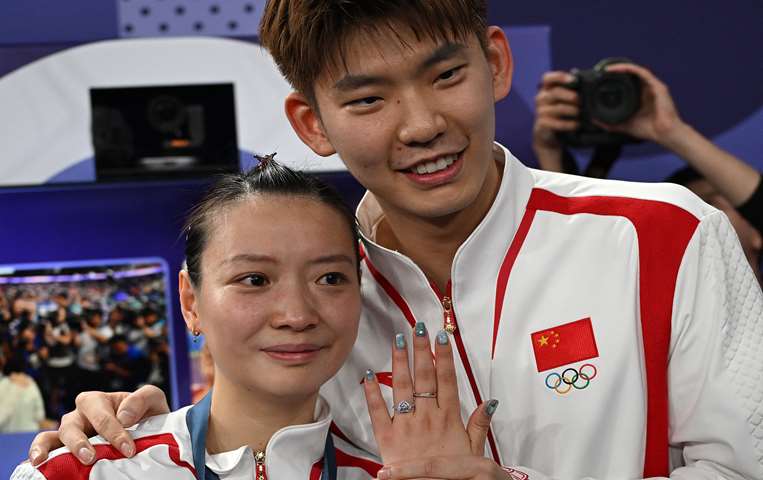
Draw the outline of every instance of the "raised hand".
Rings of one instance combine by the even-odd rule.
[[[543,170],[562,171],[562,145],[557,137],[557,132],[571,132],[579,129],[580,100],[577,92],[564,86],[573,81],[575,77],[570,73],[559,71],[552,71],[544,74],[539,86],[539,90],[535,98],[536,114],[533,130],[533,149],[540,166]]]
[[[641,108],[632,118],[622,124],[612,126],[596,123],[602,128],[607,130],[625,133],[637,138],[652,141],[669,148],[675,136],[680,134],[683,123],[676,108],[668,87],[646,68],[632,64],[624,63],[610,65],[605,69],[609,72],[628,73],[638,76],[642,83],[642,91]]]
[[[385,468],[380,471],[379,478],[396,478],[384,475],[394,474],[405,464],[406,472],[421,464],[428,466],[433,462],[450,462],[452,458],[468,457],[477,461],[472,464],[504,475],[502,470],[489,459],[484,458],[485,443],[491,416],[499,403],[493,400],[484,403],[473,412],[466,428],[461,418],[459,397],[452,350],[448,334],[442,331],[437,334],[433,355],[428,334],[423,323],[418,323],[412,340],[414,375],[409,370],[407,338],[404,334],[397,334],[392,351],[393,414],[391,416],[373,372],[368,370],[365,383],[365,392],[375,436]],[[417,477],[433,478],[433,474],[425,473]],[[442,478],[473,478],[466,477],[437,477]]]

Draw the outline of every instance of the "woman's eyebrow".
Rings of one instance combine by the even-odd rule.
[[[347,255],[343,254],[336,254],[332,255],[328,255],[317,257],[308,263],[315,264],[341,263],[348,263],[354,266],[355,262],[355,259]]]
[[[229,257],[221,262],[223,264],[230,264],[240,262],[245,262],[252,263],[259,262],[278,263],[278,260],[275,258],[270,256],[258,254],[253,254],[240,254]]]

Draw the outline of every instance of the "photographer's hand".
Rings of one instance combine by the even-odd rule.
[[[622,124],[612,126],[597,122],[597,125],[606,130],[628,134],[639,139],[652,141],[670,149],[672,145],[682,133],[685,126],[676,108],[668,87],[646,68],[633,64],[612,64],[605,69],[610,72],[627,73],[635,75],[641,80],[642,88],[641,108],[632,118]]]
[[[540,167],[545,170],[562,172],[562,146],[557,137],[556,132],[568,132],[575,131],[579,126],[578,117],[580,112],[579,107],[579,96],[575,91],[563,86],[574,80],[574,76],[569,73],[560,71],[553,71],[545,73],[539,86],[539,91],[535,98],[536,114],[533,130],[533,149]]]
[[[720,148],[689,125],[682,121],[676,109],[672,98],[666,85],[658,79],[648,69],[632,64],[616,64],[606,67],[608,71],[636,74],[643,82],[642,108],[631,120],[622,125],[612,126],[598,125],[608,130],[623,132],[639,138],[654,141],[677,155],[699,172],[736,208],[749,200],[761,182],[761,174],[754,168],[730,153]]]

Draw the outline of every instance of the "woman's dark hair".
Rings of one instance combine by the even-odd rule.
[[[188,215],[184,228],[186,237],[185,256],[185,266],[193,285],[201,285],[201,257],[208,241],[210,220],[221,209],[255,195],[265,194],[302,197],[314,200],[333,208],[346,222],[355,246],[356,263],[359,272],[359,252],[357,246],[359,235],[355,216],[336,190],[316,177],[300,171],[293,170],[275,161],[273,155],[256,156],[259,164],[247,172],[226,174],[219,176],[199,202],[193,207]]]

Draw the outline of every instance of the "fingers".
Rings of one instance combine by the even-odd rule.
[[[428,478],[434,478],[444,480],[459,480],[477,478],[505,478],[499,466],[489,459],[476,456],[440,456],[438,457],[425,457],[384,466],[377,474],[378,480],[394,480]]]
[[[392,372],[393,394],[393,400],[395,405],[404,400],[412,401],[413,386],[409,366],[408,358],[407,343],[405,334],[398,333],[395,338],[392,357]]]
[[[536,96],[536,107],[539,108],[543,105],[551,105],[559,103],[564,103],[572,105],[579,105],[580,101],[578,93],[574,90],[560,86],[541,89]]]
[[[391,420],[386,403],[381,393],[381,390],[373,370],[366,370],[365,379],[363,383],[365,396],[375,438],[380,445],[384,444],[385,440],[389,437],[389,430],[391,426]]]
[[[563,71],[551,71],[545,73],[542,77],[540,88],[545,88],[557,85],[562,85],[569,84],[575,81],[575,76],[567,72]]]
[[[90,426],[110,443],[118,448],[126,457],[130,457],[134,454],[135,448],[134,442],[117,418],[115,413],[118,406],[128,394],[124,392],[120,392],[108,394],[101,392],[83,392],[76,397],[76,403],[77,409],[69,419],[68,424],[63,422],[59,431],[62,441],[73,451],[77,451],[69,442],[80,442],[83,434],[84,427]]]
[[[484,455],[486,441],[492,417],[496,410],[499,403],[497,399],[493,399],[480,405],[471,415],[467,424],[467,433],[470,440],[471,450],[474,455],[480,456]]]
[[[536,112],[538,116],[571,120],[576,119],[580,113],[580,106],[566,103],[555,103],[553,104],[544,104],[539,106]]]
[[[451,412],[456,412],[460,416],[460,405],[454,360],[450,336],[443,329],[436,335],[435,348],[436,370],[438,402],[440,408]]]
[[[46,460],[50,451],[63,445],[59,440],[57,431],[46,431],[36,435],[31,445],[28,453],[28,457],[32,465],[36,466]]]
[[[79,411],[75,410],[66,414],[62,417],[59,429],[56,433],[56,440],[60,440],[79,460],[82,463],[88,465],[94,461],[95,457],[95,450],[88,440],[88,436],[85,432],[86,419],[81,415]],[[59,446],[55,444],[54,448]]]
[[[438,388],[430,342],[428,333],[423,322],[418,322],[415,327],[413,341],[414,363],[414,388],[413,392],[422,393],[438,393]],[[437,407],[437,398],[421,398],[416,398],[417,406],[428,407]]]
[[[121,424],[126,427],[135,424],[140,420],[151,416],[168,413],[170,410],[164,392],[156,386],[150,385],[146,385],[125,397],[120,403],[115,403],[118,407],[117,418]],[[114,397],[113,401],[120,397]]]

